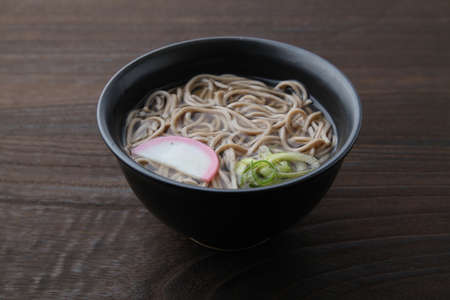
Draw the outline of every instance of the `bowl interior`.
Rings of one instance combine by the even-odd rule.
[[[110,148],[120,159],[133,163],[123,150],[123,136],[125,120],[129,111],[135,107],[140,100],[152,90],[183,83],[193,76],[202,73],[220,74],[229,73],[243,76],[277,80],[293,79],[302,82],[310,94],[322,105],[332,118],[337,130],[338,142],[334,156],[323,165],[316,172],[344,156],[350,149],[358,133],[361,119],[360,103],[354,89],[344,75],[332,65],[320,57],[302,49],[278,42],[251,38],[212,38],[189,41],[171,45],[151,52],[135,60],[120,70],[110,81],[105,88],[99,102],[98,112],[99,124],[103,137]]]

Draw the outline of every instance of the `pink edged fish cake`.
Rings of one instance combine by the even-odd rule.
[[[146,158],[153,161],[174,169],[192,177],[209,183],[217,173],[219,166],[219,161],[216,153],[209,146],[194,139],[178,136],[165,136],[152,139],[141,144],[132,149],[132,153]]]

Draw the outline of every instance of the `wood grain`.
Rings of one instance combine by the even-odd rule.
[[[18,1],[2,0],[0,13],[0,299],[450,299],[450,2],[446,0],[413,1],[292,1],[105,1]],[[125,63],[149,50],[175,41],[213,35],[248,35],[278,40],[306,48],[328,59],[346,73],[360,94],[364,108],[364,120],[360,137],[333,186],[320,204],[304,221],[259,248],[239,253],[219,253],[201,248],[163,225],[142,206],[129,189],[115,161],[102,142],[96,129],[95,112],[97,99],[108,78]]]

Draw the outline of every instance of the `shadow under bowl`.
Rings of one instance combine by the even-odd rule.
[[[175,43],[152,51],[132,61],[116,73],[107,84],[100,97],[97,110],[98,127],[107,146],[116,157],[131,188],[148,210],[169,226],[204,245],[217,249],[241,249],[257,244],[290,227],[311,211],[325,194],[334,180],[344,159],[358,136],[361,123],[361,105],[356,92],[349,81],[338,69],[322,58],[301,48],[270,40],[245,37],[212,37]],[[139,165],[127,155],[124,149],[124,128],[127,115],[150,90],[182,83],[200,73],[222,74],[229,73],[248,77],[281,80],[293,79],[302,82],[310,93],[330,115],[336,127],[338,140],[333,156],[316,170],[300,178],[268,187],[232,190],[206,188],[179,183],[160,176]]]

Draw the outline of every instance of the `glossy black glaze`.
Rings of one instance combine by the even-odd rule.
[[[233,37],[221,37],[195,40],[174,44],[151,52],[135,60],[120,70],[108,83],[99,99],[97,115],[99,128],[105,142],[117,158],[129,184],[137,196],[152,213],[169,226],[200,242],[217,248],[228,249],[243,248],[257,243],[289,227],[313,209],[330,187],[345,156],[350,150],[358,135],[361,122],[361,106],[357,95],[350,83],[340,71],[320,57],[300,48],[277,42],[262,39]],[[254,189],[224,190],[202,188],[174,182],[151,172],[135,163],[123,150],[123,128],[126,115],[149,90],[184,81],[199,73],[211,73],[216,74],[231,73],[244,76],[268,78],[276,80],[296,79],[305,84],[308,90],[325,108],[332,117],[337,128],[338,144],[334,156],[317,170],[301,178],[274,186]]]

